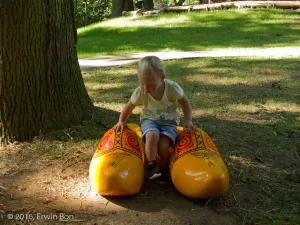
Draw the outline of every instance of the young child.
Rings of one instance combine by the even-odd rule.
[[[143,134],[143,139],[145,142],[145,151],[147,162],[147,167],[149,170],[149,179],[154,179],[160,177],[162,172],[166,170],[168,166],[169,156],[169,148],[174,145],[177,134],[177,128],[180,116],[177,106],[177,102],[181,105],[185,120],[184,123],[184,129],[190,129],[194,130],[197,128],[193,125],[192,118],[192,110],[189,101],[185,95],[182,88],[176,83],[170,80],[165,79],[166,75],[164,65],[162,60],[155,56],[147,56],[139,61],[137,70],[138,74],[138,79],[140,86],[136,88],[127,104],[125,106],[120,114],[119,121],[112,129],[116,131],[123,130],[126,126],[126,122],[136,105],[142,105],[141,123],[141,127]],[[157,161],[157,155],[159,160],[159,164]]]

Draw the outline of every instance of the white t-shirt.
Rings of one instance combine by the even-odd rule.
[[[133,105],[137,106],[138,105],[142,105],[142,110],[141,119],[162,120],[172,120],[179,124],[180,117],[180,113],[179,113],[177,101],[183,97],[184,93],[183,89],[175,82],[165,79],[164,81],[165,87],[163,96],[161,100],[156,100],[149,94],[143,91],[142,87],[137,87],[133,93],[131,97],[131,101]]]

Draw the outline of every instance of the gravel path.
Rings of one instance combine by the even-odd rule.
[[[300,47],[279,47],[277,48],[242,48],[226,49],[222,49],[206,51],[189,51],[191,52],[183,51],[155,52],[148,52],[136,53],[121,55],[110,55],[92,58],[83,59],[79,59],[80,67],[82,71],[92,70],[97,68],[106,67],[110,67],[128,65],[133,64],[137,62],[142,58],[149,55],[155,55],[159,57],[164,60],[186,58],[216,57],[258,57],[281,58],[287,58],[300,57]]]

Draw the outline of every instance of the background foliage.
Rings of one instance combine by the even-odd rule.
[[[78,27],[82,27],[89,24],[105,20],[105,19],[110,18],[111,14],[112,1],[108,0],[87,0],[87,5],[85,10],[85,5],[82,0],[74,0],[75,11],[76,25]]]

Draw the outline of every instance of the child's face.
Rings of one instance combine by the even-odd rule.
[[[157,92],[164,79],[165,76],[162,74],[150,73],[146,73],[148,74],[139,75],[138,78],[141,87],[146,93],[150,93],[149,94]]]

